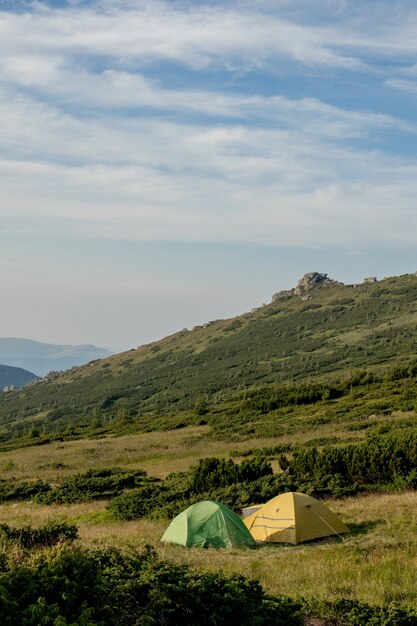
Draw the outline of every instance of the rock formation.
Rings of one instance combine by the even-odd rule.
[[[294,294],[294,289],[290,289],[292,290],[283,290],[279,292],[278,292],[272,296],[272,302],[291,296]]]
[[[306,299],[304,294],[309,291],[320,285],[341,285],[344,283],[328,278],[327,274],[316,272],[308,272],[298,282],[296,287],[290,290],[280,291],[273,295],[272,302],[280,300],[289,296],[297,295],[304,299]]]
[[[324,284],[327,285],[341,285],[341,283],[332,279],[328,278],[327,274],[315,272],[311,272],[306,274],[298,281],[297,285],[294,290],[294,295],[300,295],[312,289],[318,285]]]

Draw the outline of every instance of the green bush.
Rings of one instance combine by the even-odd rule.
[[[24,482],[26,481],[19,482],[14,479],[0,479],[0,502],[31,499],[31,497],[46,493],[51,488],[48,484],[40,480],[29,482]]]
[[[141,488],[135,489],[125,493],[113,499],[108,508],[114,515],[117,519],[126,520],[131,520],[143,517],[151,514],[152,512],[165,504],[169,498],[169,494],[167,488],[161,485],[149,485]]]
[[[230,459],[210,458],[203,459],[187,472],[173,474],[160,483],[144,485],[114,498],[109,507],[117,519],[130,520],[145,516],[164,518],[174,516],[191,504],[199,500],[219,500],[237,512],[243,507],[259,502],[266,501],[280,493],[288,491],[301,491],[317,497],[344,497],[366,490],[391,489],[400,490],[417,488],[417,429],[405,428],[395,434],[374,434],[362,443],[343,446],[326,446],[321,449],[309,445],[294,449],[291,458],[282,453],[278,458],[283,473],[273,475],[270,463],[260,455],[245,459],[239,464]]]
[[[417,482],[417,429],[406,429],[398,434],[370,435],[365,442],[341,447],[327,446],[320,450],[315,447],[298,448],[290,459],[283,454],[280,458],[280,465],[288,480],[300,485],[307,483],[311,485],[310,492],[319,495],[331,495],[335,496],[350,495],[363,489],[377,489],[385,485],[402,488],[412,488]]]
[[[244,482],[250,482],[267,475],[272,474],[272,468],[269,462],[262,458],[256,458],[245,460],[239,465],[230,459],[228,460],[213,457],[200,460],[197,466],[193,469],[190,484],[190,488],[193,493],[198,494],[237,483]]]
[[[394,605],[383,607],[377,607],[356,601],[343,599],[333,603],[327,603],[321,607],[321,614],[324,614],[335,623],[341,626],[417,626],[417,615],[414,611]]]
[[[71,503],[76,502],[111,498],[119,494],[125,489],[132,489],[147,482],[153,482],[157,479],[148,478],[144,470],[125,470],[118,468],[109,468],[100,470],[91,470],[71,476],[62,481],[61,484],[54,488],[49,488],[38,493],[33,497],[34,501],[44,504],[61,503]]]
[[[280,408],[290,406],[313,404],[324,399],[329,399],[339,397],[343,391],[335,386],[331,387],[319,384],[309,384],[311,385],[285,386],[271,386],[253,390],[246,393],[246,405],[249,409],[258,411],[262,413],[267,413]]]
[[[17,563],[10,563],[0,571],[0,623],[4,626],[178,626],[281,626],[298,626],[318,620],[337,626],[417,626],[417,616],[414,610],[392,605],[379,607],[344,598],[335,602],[297,601],[283,597],[267,595],[259,582],[240,575],[225,576],[221,573],[200,573],[183,564],[176,564],[159,558],[154,550],[148,547],[141,551],[125,552],[115,549],[89,550],[71,546],[59,546],[34,558],[30,557]]]
[[[238,575],[226,576],[217,573],[203,574],[194,572],[187,566],[160,560],[154,551],[148,548],[140,553],[122,553],[116,550],[89,551],[78,548],[65,548],[41,557],[26,565],[15,566],[0,575],[0,623],[4,626],[39,626],[40,624],[90,626],[192,626],[196,624],[203,626],[299,626],[303,624],[300,604],[287,598],[271,597],[266,595],[259,582]]]
[[[275,479],[272,475],[272,468],[269,462],[261,457],[246,459],[239,465],[233,461],[213,457],[200,460],[198,464],[189,471],[169,475],[163,482],[153,485],[146,485],[141,488],[132,490],[114,498],[110,504],[109,509],[117,519],[128,520],[136,519],[148,515],[161,518],[172,517],[197,500],[219,500],[232,508],[238,510],[255,500],[262,489],[264,482],[270,478],[273,483]]]
[[[23,548],[42,547],[51,546],[61,541],[65,541],[72,542],[78,537],[78,530],[75,525],[64,522],[59,522],[51,521],[39,528],[33,528],[30,526],[26,526],[19,528],[13,528],[5,524],[0,524],[0,536],[7,540],[12,542]]]

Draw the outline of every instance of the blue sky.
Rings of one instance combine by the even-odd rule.
[[[317,269],[345,282],[359,282],[366,275],[384,276],[417,271],[417,192],[417,6],[412,1],[294,0],[178,2],[104,0],[97,2],[32,2],[0,0],[0,272],[2,292],[1,336],[21,336],[48,341],[131,347],[210,319],[234,315],[268,301],[275,291],[293,286],[303,273]]]

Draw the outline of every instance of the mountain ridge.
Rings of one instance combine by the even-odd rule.
[[[15,387],[19,388],[24,386],[39,379],[36,375],[31,372],[21,368],[4,365],[0,365],[0,391],[10,389]]]
[[[15,338],[7,337],[5,338],[0,338],[0,363],[14,367],[20,367],[34,372],[41,377],[54,370],[65,370],[77,365],[81,365],[95,359],[110,356],[111,352],[103,348],[99,348],[90,344],[85,344],[75,345],[46,343],[34,340],[23,338]]]
[[[308,293],[308,300],[295,293],[232,319],[212,321],[190,330],[184,329],[168,337],[70,370],[61,374],[53,373],[35,385],[0,398],[0,424],[11,423],[10,414],[18,425],[22,419],[40,421],[47,430],[75,424],[88,424],[95,420],[107,422],[124,417],[143,429],[146,415],[158,422],[158,416],[192,411],[199,399],[204,398],[210,403],[218,403],[232,394],[252,387],[291,383],[296,384],[325,381],[350,375],[352,371],[367,368],[382,372],[399,362],[415,361],[417,353],[417,277],[414,273],[356,285],[343,285],[335,281],[319,281]]]

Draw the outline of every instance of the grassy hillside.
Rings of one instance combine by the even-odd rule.
[[[30,580],[36,580],[36,557],[42,560],[43,576],[54,576],[55,566],[77,568],[69,577],[75,581],[83,562],[90,573],[94,559],[117,562],[124,585],[117,587],[112,569],[111,586],[119,591],[127,587],[123,563],[149,543],[163,561],[163,571],[175,581],[161,588],[150,563],[145,566],[157,589],[153,597],[160,600],[163,589],[180,590],[171,606],[180,607],[184,597],[176,568],[191,564],[193,576],[243,575],[260,582],[269,594],[284,594],[302,605],[306,624],[411,626],[417,623],[416,563],[417,445],[417,355],[415,331],[417,319],[417,276],[410,275],[361,286],[322,285],[307,293],[309,299],[292,296],[231,320],[217,321],[191,331],[184,330],[153,344],[72,370],[0,396],[0,559],[9,566],[1,581],[9,590],[9,606],[14,606],[22,566],[31,568]],[[300,490],[324,499],[350,529],[345,536],[295,546],[265,545],[253,550],[192,550],[158,542],[171,517],[194,501],[217,498],[237,511],[287,490]],[[49,607],[32,584],[34,623],[46,614],[56,616],[55,598],[68,596],[56,591]],[[73,533],[74,546],[47,547],[60,528]],[[128,599],[121,595],[121,610],[133,616]],[[25,537],[42,543],[29,549],[21,543]],[[299,623],[285,619],[277,624]]]
[[[255,436],[258,430],[253,416],[278,411],[286,413],[285,428],[296,428],[300,414],[298,401],[284,403],[268,411],[248,404],[241,392],[257,386],[283,385],[302,386],[313,384],[349,381],[357,370],[365,368],[374,376],[362,381],[360,407],[366,406],[365,413],[355,406],[355,398],[343,392],[336,400],[341,417],[352,409],[358,419],[394,410],[414,410],[414,374],[399,377],[403,382],[390,387],[384,373],[397,364],[412,364],[417,354],[417,276],[413,274],[386,279],[378,283],[354,286],[320,285],[301,297],[293,295],[231,320],[218,320],[192,330],[184,330],[157,342],[56,375],[20,391],[0,396],[0,424],[4,442],[15,436],[63,434],[67,436],[82,436],[93,433],[140,431],[172,427],[208,420],[216,430],[244,432],[254,420]],[[325,395],[314,399],[328,404],[304,411],[313,420],[329,420],[329,411],[335,410],[334,399]],[[284,420],[278,426],[275,419],[260,418],[259,436],[274,436],[281,432]]]

